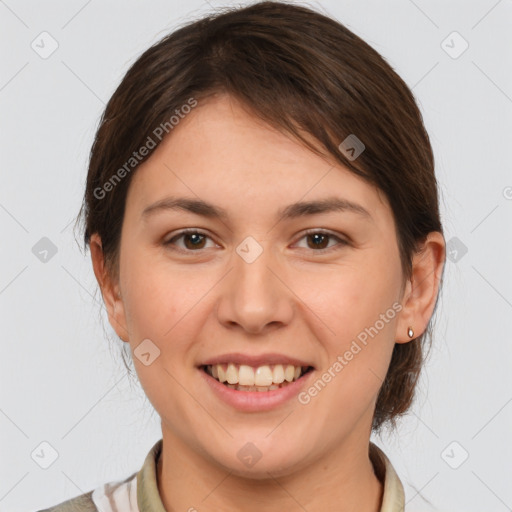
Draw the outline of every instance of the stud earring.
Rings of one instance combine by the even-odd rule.
[[[414,336],[414,332],[412,328],[413,327],[409,327],[407,333],[410,338],[412,338]]]

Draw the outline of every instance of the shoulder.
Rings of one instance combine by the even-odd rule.
[[[90,491],[74,498],[68,500],[49,508],[41,510],[37,512],[97,512],[98,510],[92,498],[93,491]]]
[[[106,483],[88,492],[65,501],[51,507],[36,511],[38,512],[139,512],[139,503],[149,503],[154,510],[165,511],[159,497],[156,475],[156,463],[162,448],[162,438],[155,444],[148,453],[141,469],[137,472],[133,473],[124,480]]]
[[[122,481],[118,481],[106,483],[88,492],[65,501],[46,509],[36,511],[39,512],[116,512],[120,511],[127,512],[138,512],[137,499],[137,473],[134,473]]]

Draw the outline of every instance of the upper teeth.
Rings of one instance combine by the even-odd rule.
[[[302,372],[302,366],[284,365],[279,364],[275,365],[264,365],[256,368],[246,365],[237,365],[233,363],[228,363],[227,366],[224,364],[208,365],[206,368],[208,373],[221,382],[226,382],[230,384],[237,384],[245,386],[270,386],[274,384],[279,384],[285,381],[290,382],[299,378]]]

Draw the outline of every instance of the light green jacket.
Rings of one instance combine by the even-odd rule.
[[[38,512],[166,512],[158,492],[156,472],[156,464],[162,448],[162,438],[151,449],[147,456],[141,469],[123,481],[104,484],[98,488],[54,506]],[[380,512],[403,512],[405,499],[403,486],[390,461],[381,449],[374,444],[370,442],[370,458],[373,464],[376,475],[384,485],[383,499]]]

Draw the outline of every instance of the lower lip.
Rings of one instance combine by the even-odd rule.
[[[228,387],[217,380],[208,374],[202,368],[198,368],[200,373],[212,390],[218,397],[229,405],[239,410],[246,412],[255,412],[271,410],[280,406],[298,395],[302,388],[306,386],[315,370],[311,370],[297,380],[281,388],[267,391],[240,391]]]

